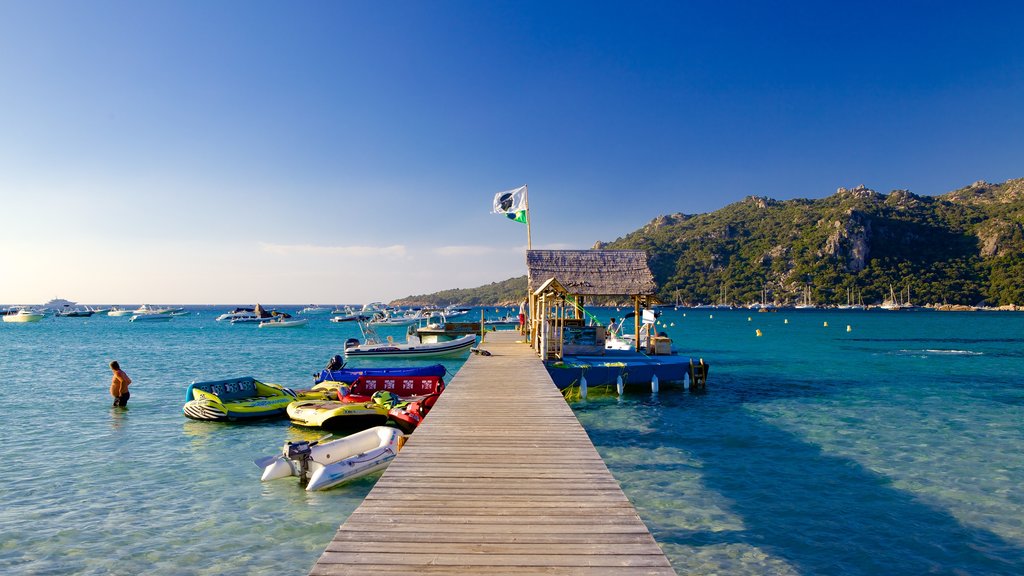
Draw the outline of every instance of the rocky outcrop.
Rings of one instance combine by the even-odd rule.
[[[991,220],[979,226],[976,233],[979,243],[979,252],[982,257],[999,257],[1020,251],[1021,247],[1024,243],[1024,228],[1020,223],[1003,220]]]
[[[871,220],[860,213],[851,209],[846,214],[846,219],[833,221],[830,226],[831,231],[826,240],[823,250],[824,255],[834,257],[843,262],[846,271],[854,273],[862,271],[865,267],[870,254],[870,244]]]

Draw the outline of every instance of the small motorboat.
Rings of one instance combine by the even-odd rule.
[[[62,309],[55,312],[55,316],[60,317],[90,317],[97,312],[88,307],[80,307],[64,306]]]
[[[106,314],[111,317],[130,316],[134,314],[134,311],[114,306],[108,310]]]
[[[362,403],[344,402],[337,400],[316,400],[296,401],[287,405],[287,413],[292,423],[302,426],[323,428],[330,430],[362,430],[375,426],[383,425],[389,420],[388,412],[400,401],[397,396],[389,392],[376,392],[371,401]]]
[[[174,318],[170,313],[149,313],[147,314],[133,314],[128,321],[132,322],[165,322]]]
[[[472,334],[441,342],[415,342],[411,340],[417,331],[411,329],[408,336],[409,340],[405,343],[395,343],[390,335],[386,341],[382,341],[370,324],[361,322],[359,326],[366,342],[361,344],[358,339],[351,338],[345,342],[344,354],[346,358],[360,357],[369,358],[401,357],[406,358],[426,358],[468,356],[470,349],[476,342],[476,336]]]
[[[24,323],[37,322],[41,320],[45,317],[44,313],[28,308],[22,308],[15,311],[10,311],[2,316],[5,323]]]
[[[331,322],[338,323],[361,321],[366,321],[371,319],[371,317],[358,313],[351,313],[349,314],[345,314],[333,316],[330,320]]]
[[[292,476],[298,477],[300,486],[304,486],[306,491],[324,490],[383,469],[392,461],[403,444],[404,437],[400,431],[391,427],[377,426],[348,436],[327,442],[313,441],[288,442],[283,446],[281,454],[255,460],[256,465],[264,469],[260,480],[267,481]]]
[[[278,316],[268,320],[261,321],[258,326],[260,328],[290,328],[306,326],[309,321],[307,318],[298,319],[290,318],[286,318],[282,316]]]
[[[313,315],[326,314],[331,312],[331,308],[315,305],[311,304],[311,305],[304,308],[299,311],[299,314],[308,315]]]
[[[372,342],[361,344],[357,341],[347,343],[344,353],[346,358],[353,358],[357,357],[368,358],[398,357],[409,358],[432,358],[439,357],[468,356],[470,349],[476,342],[476,335],[467,335],[456,339],[444,342],[428,343],[416,343]]]
[[[284,416],[288,404],[296,400],[296,394],[289,389],[276,384],[264,383],[248,376],[223,380],[191,383],[186,392],[183,410],[186,417],[198,420],[223,421],[243,421]]]

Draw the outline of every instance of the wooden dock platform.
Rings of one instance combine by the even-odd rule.
[[[344,523],[312,569],[312,575],[362,574],[548,574],[667,575],[676,573],[615,480],[530,346],[516,343],[518,332],[490,332],[481,346],[493,355],[471,357],[457,374],[436,405],[362,503]]]

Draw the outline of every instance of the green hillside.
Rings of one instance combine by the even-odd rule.
[[[735,305],[760,301],[764,289],[770,302],[797,302],[808,285],[817,304],[844,304],[850,293],[868,303],[879,302],[891,292],[909,294],[914,303],[988,304],[1024,304],[1024,178],[998,184],[978,183],[938,197],[918,196],[901,189],[884,196],[861,186],[850,190],[843,188],[825,199],[777,201],[754,196],[709,214],[660,216],[642,228],[616,241],[594,247],[647,249],[653,269],[663,300],[710,304],[724,298]]]
[[[861,186],[851,189],[842,188],[827,198],[779,201],[753,196],[710,213],[696,215],[678,214],[659,216],[644,227],[610,243],[597,242],[595,248],[647,250],[662,299],[667,302],[744,304],[761,301],[763,292],[771,303],[796,303],[808,288],[816,304],[845,304],[849,296],[868,304],[882,302],[892,291],[917,303],[1024,305],[1024,178],[997,184],[977,183],[940,196],[919,196],[900,189],[884,195]],[[397,304],[439,305],[457,303],[472,305],[516,304],[526,292],[525,276],[470,289],[458,289],[400,299]]]
[[[466,289],[452,289],[430,294],[406,297],[389,303],[395,306],[446,306],[450,304],[457,304],[471,306],[518,305],[526,295],[527,283],[527,276],[522,276],[474,288]]]

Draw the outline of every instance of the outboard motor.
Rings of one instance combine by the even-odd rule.
[[[331,371],[335,371],[344,368],[345,363],[341,355],[334,355],[329,361],[326,366],[324,370]],[[346,347],[348,347],[348,343],[346,341]]]
[[[351,347],[359,346],[360,342],[357,338],[350,338],[346,340],[344,344],[344,348],[347,349]]]
[[[311,443],[308,441],[300,441],[296,442],[288,442],[285,447],[285,454],[287,458],[294,461],[298,461],[300,469],[299,478],[300,486],[304,487],[307,486],[310,478],[309,463],[312,460],[311,455],[311,448],[316,442]]]

